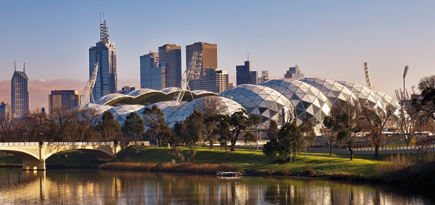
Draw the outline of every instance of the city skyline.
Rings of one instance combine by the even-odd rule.
[[[435,62],[432,57],[434,44],[433,37],[435,33],[433,19],[435,15],[431,10],[435,4],[431,2],[415,3],[403,1],[385,2],[366,1],[362,2],[331,1],[295,2],[262,2],[258,1],[242,2],[205,2],[191,3],[173,2],[169,6],[163,2],[142,3],[136,2],[112,2],[102,6],[101,2],[84,2],[80,4],[53,2],[48,5],[30,1],[26,2],[0,2],[0,24],[5,32],[0,33],[0,39],[2,46],[0,58],[0,100],[10,103],[10,77],[13,72],[13,60],[16,59],[19,64],[26,62],[29,81],[31,111],[37,108],[47,107],[47,96],[50,90],[60,89],[77,90],[81,93],[88,79],[88,47],[94,44],[98,29],[100,11],[104,12],[111,29],[111,40],[117,44],[118,56],[118,88],[127,85],[139,87],[140,82],[139,75],[140,69],[138,57],[166,43],[174,43],[182,48],[182,70],[185,70],[185,46],[199,41],[218,44],[218,69],[228,71],[231,82],[235,83],[235,67],[247,59],[248,52],[253,71],[269,70],[271,78],[281,78],[289,67],[296,65],[309,77],[314,76],[337,80],[352,81],[365,86],[363,62],[368,62],[374,88],[395,97],[394,90],[403,87],[403,70],[406,64],[410,67],[406,81],[408,90],[423,76],[432,75]],[[159,17],[159,21],[147,21],[148,16],[157,16],[162,12],[170,9],[177,11]],[[141,4],[147,5],[149,12],[140,12]],[[199,8],[212,8],[217,15],[210,15],[209,11]],[[183,9],[191,9],[197,12],[183,12]]]

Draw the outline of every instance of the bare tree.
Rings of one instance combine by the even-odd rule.
[[[375,147],[375,151],[374,158],[379,158],[379,148],[383,145],[384,141],[384,130],[388,122],[394,117],[394,113],[396,109],[393,105],[388,104],[384,110],[378,107],[374,108],[367,104],[363,104],[361,111],[361,117],[360,119],[363,123],[363,129],[369,132],[371,136],[371,140]]]

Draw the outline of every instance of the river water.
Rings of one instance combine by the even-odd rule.
[[[50,170],[43,172],[23,171],[19,169],[0,169],[0,204],[395,204],[434,204],[435,197],[430,194],[431,190],[422,189],[418,190],[375,185],[342,183],[333,181],[284,177],[243,177],[239,179],[219,179],[215,176],[159,173],[151,173],[124,171],[76,170]],[[424,194],[426,190],[429,194]]]

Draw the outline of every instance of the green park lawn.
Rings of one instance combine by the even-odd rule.
[[[301,173],[306,166],[310,167],[316,171],[318,175],[329,175],[333,173],[343,172],[352,173],[356,175],[363,175],[367,177],[376,176],[375,165],[386,163],[382,160],[376,160],[372,159],[373,155],[355,155],[354,160],[350,161],[347,155],[332,154],[330,157],[328,153],[309,153],[305,159],[305,154],[301,152],[291,164],[287,161],[283,161],[278,158],[270,159],[263,154],[261,150],[238,148],[235,152],[228,151],[228,157],[226,160],[224,148],[215,148],[210,150],[207,148],[201,148],[197,150],[196,163],[204,163],[217,164],[224,163],[236,166],[241,168],[247,172],[272,171],[288,171],[293,174]],[[137,155],[132,147],[123,152],[118,155],[118,159],[112,161],[149,162],[163,163],[170,162],[172,158],[179,162],[177,158],[171,154],[171,149],[167,148],[144,147],[140,147],[140,151]],[[46,160],[47,167],[68,167],[73,168],[96,167],[102,162],[99,162],[89,154],[80,151],[70,150],[54,155]],[[21,164],[21,160],[9,154],[0,153],[0,166],[15,165]],[[186,149],[182,151],[186,157],[188,150]]]
[[[376,160],[372,159],[373,155],[355,155],[354,159],[350,161],[347,155],[338,155],[333,154],[330,157],[328,153],[308,153],[306,159],[304,153],[301,152],[291,164],[287,161],[284,162],[278,158],[272,159],[267,158],[262,152],[261,150],[253,150],[250,153],[249,149],[237,149],[233,152],[228,151],[228,158],[225,160],[225,151],[220,148],[215,148],[211,150],[205,148],[197,149],[196,163],[225,163],[237,166],[248,172],[267,171],[289,171],[294,174],[303,172],[304,167],[308,166],[315,170],[320,175],[328,175],[332,173],[343,172],[352,173],[356,175],[372,176],[376,175],[375,165],[386,163],[382,160]],[[139,154],[133,157],[121,158],[120,161],[145,162],[159,162],[157,163],[169,162],[174,158],[178,163],[178,159],[170,154],[170,148],[141,147]],[[186,149],[183,153],[187,153]]]

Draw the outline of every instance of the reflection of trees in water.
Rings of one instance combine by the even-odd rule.
[[[60,204],[64,203],[109,204],[248,204],[262,204],[266,203],[277,204],[410,204],[433,203],[429,200],[407,195],[397,195],[395,191],[366,185],[355,185],[328,181],[305,179],[297,179],[284,177],[276,178],[244,177],[239,180],[220,180],[213,176],[177,174],[102,171],[92,170],[55,170],[47,171],[47,177],[28,174],[20,170],[8,171],[0,169],[0,185],[5,186],[15,186],[15,189],[8,190],[5,195],[0,196],[0,203],[18,201],[24,203],[38,202]]]

